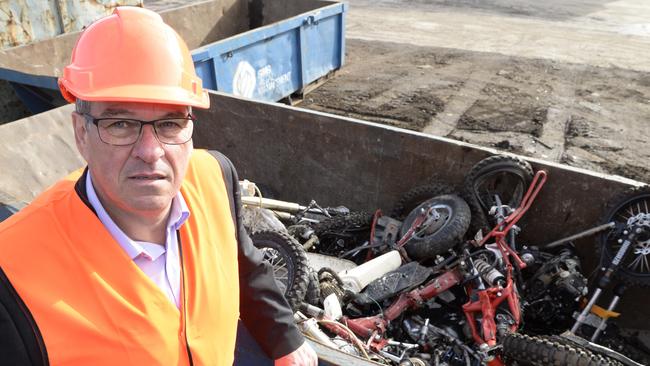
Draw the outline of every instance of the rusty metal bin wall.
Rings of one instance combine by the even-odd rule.
[[[79,31],[97,19],[111,13],[115,7],[124,5],[143,6],[143,0],[101,0],[89,1],[67,0],[10,0],[0,2],[0,49],[22,45],[36,41],[47,39],[65,33]]]

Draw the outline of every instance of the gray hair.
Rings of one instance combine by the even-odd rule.
[[[78,98],[77,98],[75,102],[75,104],[76,112],[83,115],[84,114],[90,114],[91,110],[92,102],[83,100]]]
[[[76,112],[83,115],[84,114],[90,114],[92,105],[93,102],[84,100],[77,98],[76,99],[75,104]],[[188,113],[192,114],[192,106],[187,106],[188,108]]]

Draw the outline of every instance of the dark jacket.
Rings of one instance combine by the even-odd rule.
[[[230,198],[230,206],[233,219],[238,230],[237,237],[239,245],[238,252],[240,287],[240,318],[269,357],[275,359],[294,351],[303,343],[304,339],[294,323],[292,311],[274,281],[271,266],[263,260],[261,252],[254,247],[243,226],[240,214],[241,198],[236,170],[230,161],[221,152],[209,151],[219,162]],[[38,327],[25,304],[20,298],[2,269],[0,267],[0,365],[49,365],[47,351]],[[91,210],[93,210],[86,195],[85,179],[86,171],[75,185],[75,191]]]

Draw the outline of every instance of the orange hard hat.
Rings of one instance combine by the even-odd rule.
[[[112,14],[93,23],[82,33],[74,48],[70,65],[66,66],[62,76],[58,81],[59,87],[65,99],[72,103],[78,98],[89,101],[108,101],[145,102],[192,106],[202,108],[209,108],[209,95],[203,88],[201,79],[196,75],[192,59],[186,44],[170,26],[164,23],[160,15],[152,11],[136,7],[117,7]]]

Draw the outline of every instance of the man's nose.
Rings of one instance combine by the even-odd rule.
[[[161,142],[158,140],[152,125],[144,125],[139,137],[134,146],[132,153],[135,156],[146,162],[154,162],[161,158],[164,154],[164,150]]]

